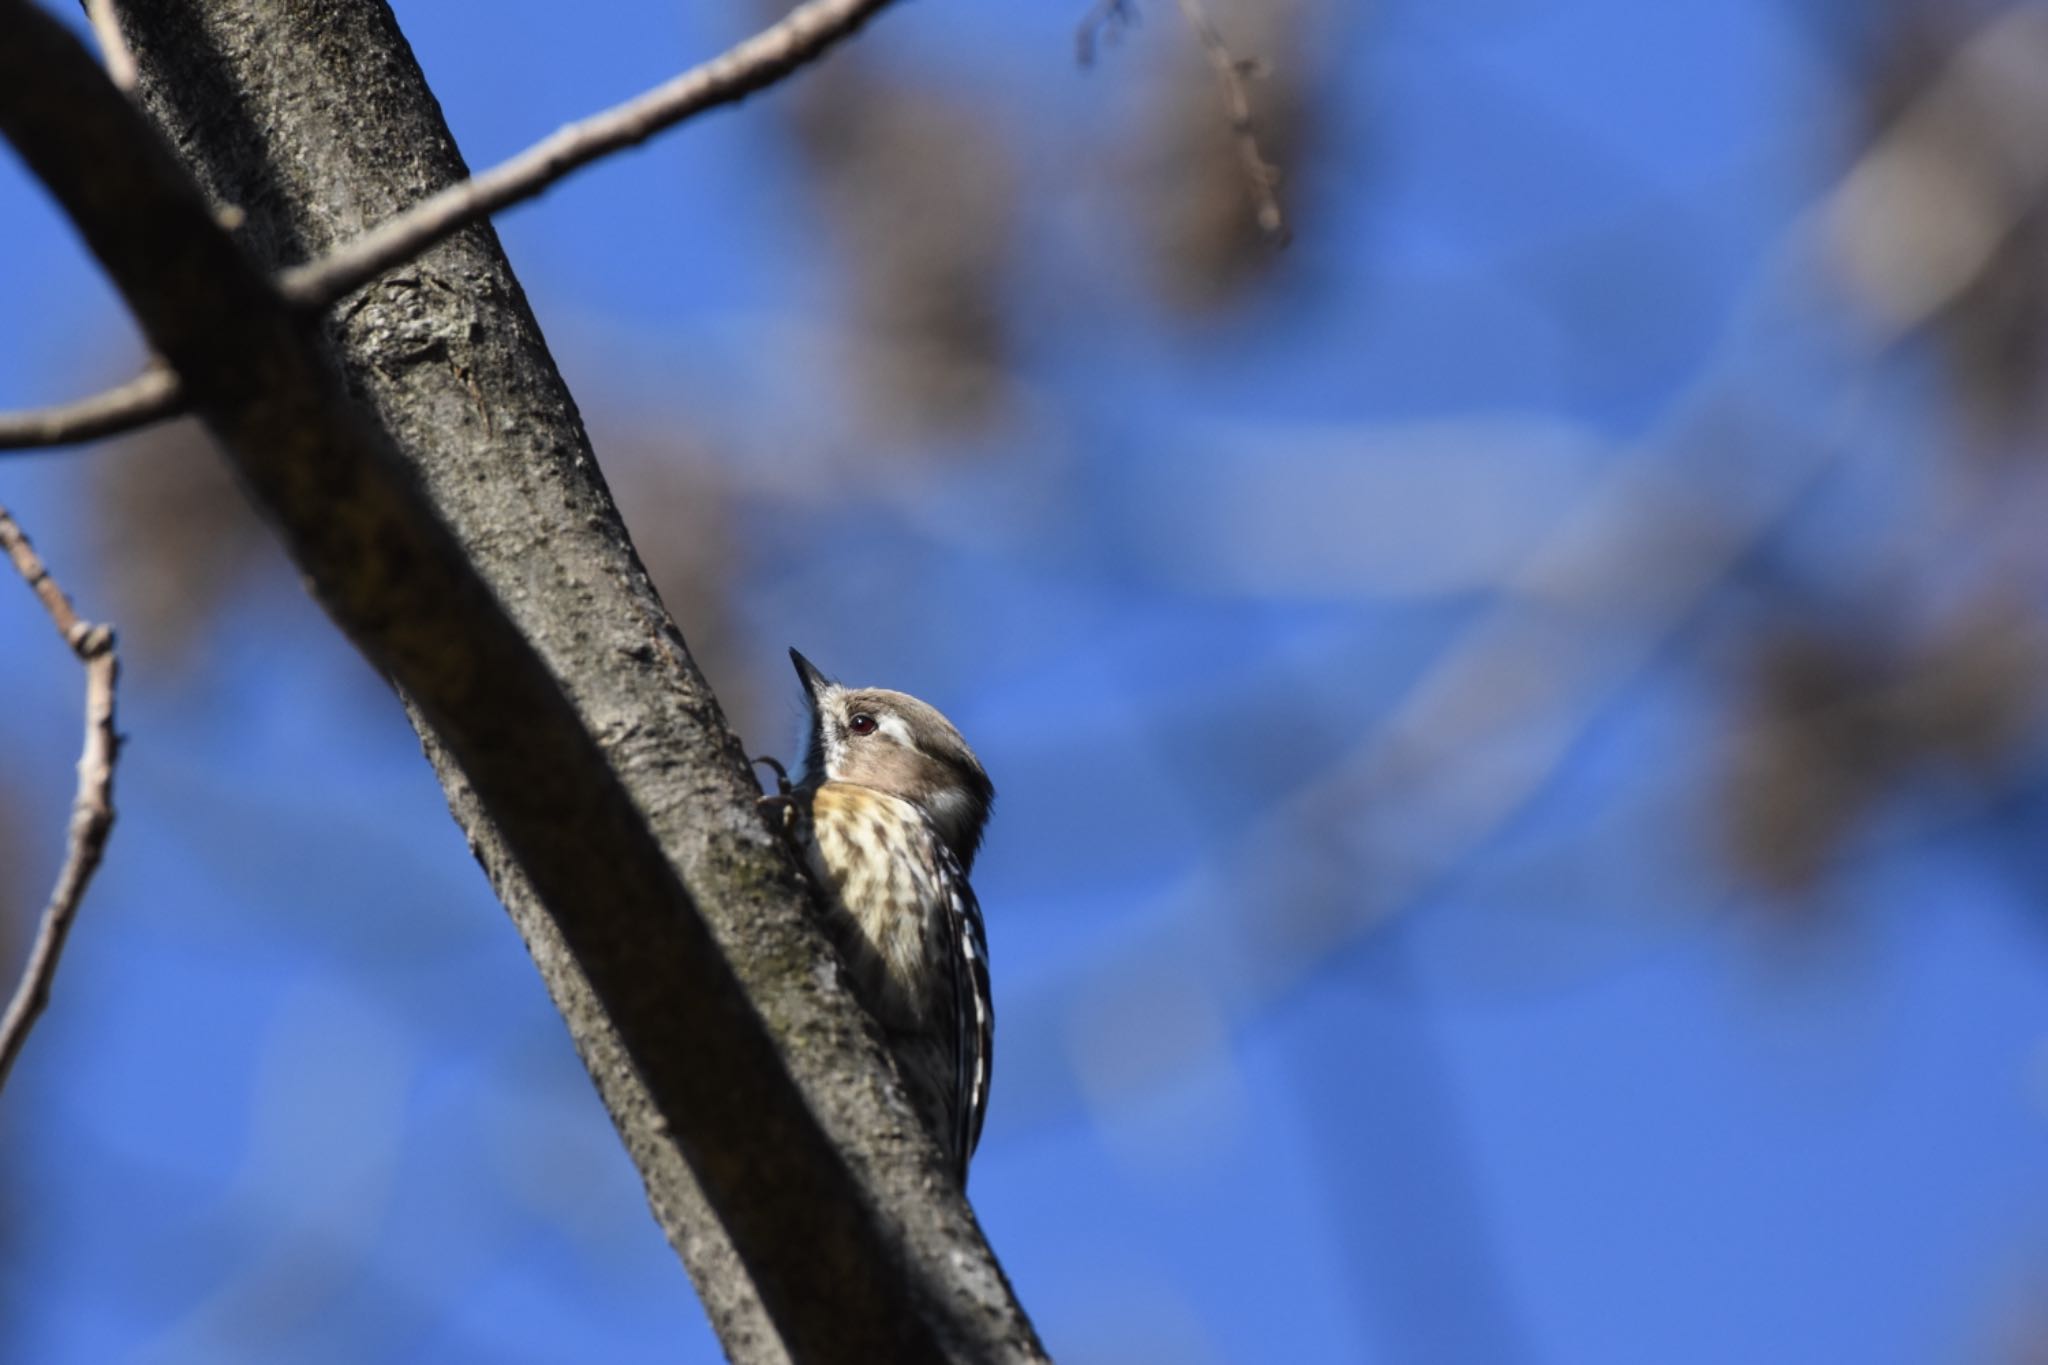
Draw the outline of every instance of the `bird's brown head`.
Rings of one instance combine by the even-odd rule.
[[[790,655],[806,692],[811,717],[803,785],[814,787],[828,781],[852,784],[888,793],[915,804],[925,813],[965,869],[970,871],[995,794],[983,767],[952,723],[933,706],[901,692],[875,688],[849,688],[831,680],[793,648]]]

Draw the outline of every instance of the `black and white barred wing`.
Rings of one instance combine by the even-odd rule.
[[[940,843],[940,866],[946,890],[954,950],[952,956],[957,1031],[954,1153],[964,1183],[969,1159],[979,1144],[989,1096],[993,1049],[993,1006],[986,935],[980,907],[966,876],[950,850]]]

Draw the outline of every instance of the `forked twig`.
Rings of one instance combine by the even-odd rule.
[[[61,953],[85,891],[101,859],[114,818],[111,788],[119,741],[113,724],[117,665],[113,634],[108,627],[82,621],[6,508],[0,506],[0,546],[46,610],[86,671],[85,731],[63,865],[42,917],[21,979],[0,1021],[0,1083],[3,1087],[34,1023],[46,1007]]]

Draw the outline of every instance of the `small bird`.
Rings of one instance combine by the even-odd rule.
[[[793,649],[789,651],[808,699],[810,726],[803,776],[785,795],[791,832],[827,902],[827,926],[841,953],[857,996],[879,1022],[915,1105],[965,1186],[968,1163],[979,1141],[989,1093],[992,1058],[993,1014],[984,923],[968,878],[994,796],[992,783],[956,728],[936,708],[898,691],[840,686]]]

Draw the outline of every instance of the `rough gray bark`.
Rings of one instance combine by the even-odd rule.
[[[735,1360],[1031,1360],[1043,1353],[809,919],[801,879],[753,810],[754,785],[737,744],[632,551],[575,412],[491,230],[475,228],[345,300],[315,338],[220,231],[77,46],[22,0],[0,0],[0,125],[73,216],[337,621],[406,696],[456,813],[524,938],[646,1183],[651,1203]],[[214,203],[240,210],[242,247],[268,270],[316,255],[464,172],[437,108],[386,8],[373,0],[133,0],[122,9],[148,109]]]

